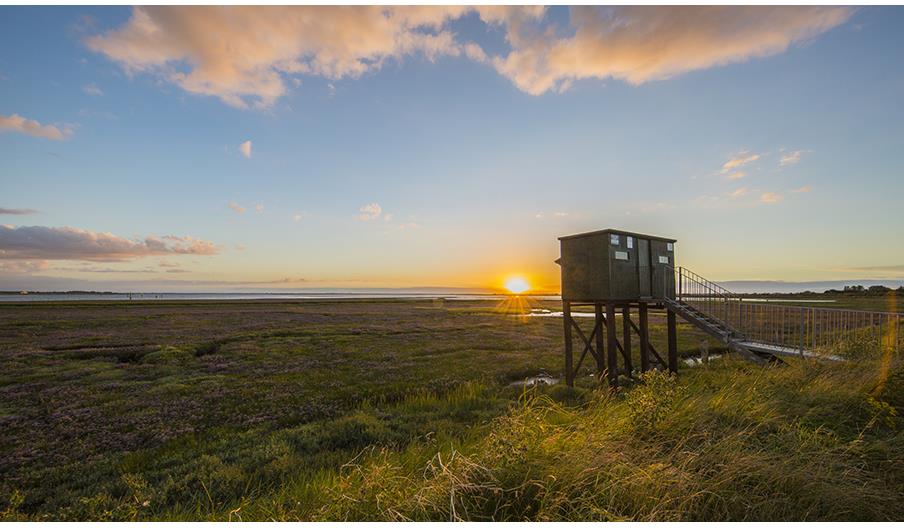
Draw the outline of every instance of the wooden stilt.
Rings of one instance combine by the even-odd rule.
[[[677,329],[676,314],[671,310],[667,310],[667,322],[668,344],[668,367],[670,372],[677,374],[678,369],[677,360]]]
[[[604,326],[606,320],[603,315],[602,305],[599,303],[595,303],[595,323],[597,326],[596,342],[597,360],[597,378],[601,380],[606,369],[604,350],[604,340],[603,336]]]
[[[639,326],[640,349],[641,371],[646,373],[650,368],[649,343],[648,312],[648,307],[647,303],[640,303],[639,310]]]
[[[571,303],[568,301],[563,301],[563,308],[564,333],[565,339],[565,374],[566,384],[570,387],[574,386],[573,356],[572,343],[572,330]]]
[[[608,303],[606,306],[606,321],[607,343],[607,365],[608,381],[611,389],[616,389],[618,385],[617,339],[615,320],[615,308],[614,304]]]
[[[632,357],[631,332],[630,305],[626,305],[622,308],[623,326],[623,350],[625,365],[625,371],[629,377],[633,375]]]

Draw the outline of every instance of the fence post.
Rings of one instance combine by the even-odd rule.
[[[800,334],[799,340],[800,346],[800,355],[803,359],[805,357],[804,352],[804,345],[805,323],[805,308],[799,308],[800,314],[800,326],[799,330]]]

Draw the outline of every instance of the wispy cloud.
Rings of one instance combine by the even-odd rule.
[[[57,126],[57,125],[42,124],[35,120],[30,120],[16,114],[9,115],[11,116],[0,115],[0,132],[6,130],[20,133],[42,138],[59,141],[67,139],[72,135],[73,131],[70,125]]]
[[[174,255],[213,255],[218,253],[218,248],[211,242],[188,236],[176,236],[172,235],[160,236],[149,235],[142,239],[131,240],[109,233],[92,231],[71,227],[20,226],[0,225],[0,260],[75,260],[98,261],[120,261],[149,256]]]
[[[722,165],[721,172],[724,174],[728,173],[743,166],[756,161],[760,159],[760,155],[755,153],[751,153],[747,151],[742,151],[736,154]]]
[[[40,212],[34,209],[26,208],[4,208],[0,207],[0,215],[27,215],[36,214]]]
[[[783,197],[779,193],[773,192],[764,192],[760,197],[760,202],[767,204],[773,204],[782,201]]]
[[[104,92],[94,83],[90,83],[83,86],[82,89],[85,94],[93,96],[103,96]]]
[[[568,216],[569,214],[567,212],[557,211],[548,216],[551,216],[555,218],[563,218]],[[535,218],[539,219],[543,219],[547,216],[546,213],[545,213],[541,211],[535,214]]]
[[[745,187],[741,187],[727,194],[731,198],[738,198],[744,196],[748,193],[748,189]]]
[[[302,221],[304,217],[305,216],[301,213],[296,213],[292,215],[292,220],[297,223]]]
[[[239,150],[246,159],[250,159],[252,156],[252,140],[247,140],[239,145]]]
[[[242,214],[246,212],[246,208],[235,202],[230,202],[226,205],[234,211],[239,214]]]
[[[261,203],[256,203],[254,207],[256,213],[259,214],[263,213],[265,210],[265,206]]]
[[[50,262],[46,260],[0,260],[0,272],[15,274],[28,274],[42,272],[50,268]]]
[[[808,193],[812,191],[812,190],[811,186],[807,185],[800,187],[792,190],[791,192],[794,193]]]
[[[370,203],[359,208],[359,215],[357,215],[357,219],[361,221],[370,221],[379,219],[383,213],[383,210],[379,203]]]
[[[793,165],[799,162],[804,151],[802,150],[798,150],[783,154],[779,161],[779,165],[783,167],[786,166]]]

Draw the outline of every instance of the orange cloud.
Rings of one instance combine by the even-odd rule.
[[[458,55],[461,51],[450,32],[440,29],[446,21],[468,11],[462,7],[302,6],[298,7],[202,6],[133,7],[131,19],[121,28],[86,39],[88,47],[119,63],[128,72],[153,72],[192,93],[215,96],[235,107],[269,107],[287,91],[283,76],[289,74],[311,74],[333,79],[356,77],[381,67],[386,60],[420,52],[430,59],[449,54]]]
[[[247,140],[239,145],[239,150],[245,158],[250,159],[252,155],[252,140]]]
[[[551,91],[560,91],[576,80],[615,78],[636,85],[651,81],[667,79],[687,72],[779,54],[793,44],[808,40],[848,20],[854,11],[846,7],[789,6],[635,6],[601,7],[582,6],[571,8],[571,24],[575,30],[572,36],[559,37],[557,33],[530,24],[508,25],[508,39],[513,49],[507,56],[493,58],[497,71],[509,78],[523,91],[536,95]]]
[[[66,139],[72,135],[72,128],[68,126],[59,127],[54,125],[43,125],[35,120],[30,120],[16,114],[8,116],[0,115],[0,132],[7,130],[42,138],[60,141]]]
[[[457,6],[296,6],[292,7],[214,6],[154,6],[133,8],[132,16],[121,28],[87,38],[86,46],[120,64],[128,73],[149,72],[192,93],[214,96],[235,107],[271,107],[287,90],[286,81],[297,81],[297,75],[317,75],[328,79],[355,78],[381,68],[388,61],[419,54],[432,61],[444,56],[459,56],[490,65],[526,93],[564,92],[575,80],[615,78],[634,84],[669,78],[687,72],[779,54],[793,44],[803,42],[845,22],[854,11],[848,7],[764,6],[572,7],[569,27],[558,31],[545,17],[545,7],[487,6],[472,8]],[[491,57],[475,43],[457,41],[447,23],[475,11],[484,23],[503,27],[511,51]]]

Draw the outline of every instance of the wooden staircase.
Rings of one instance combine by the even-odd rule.
[[[667,309],[672,311],[699,329],[723,343],[731,350],[738,353],[745,358],[756,363],[764,363],[778,360],[774,354],[756,347],[750,347],[748,341],[745,336],[721,320],[679,300],[666,298],[664,302]]]

